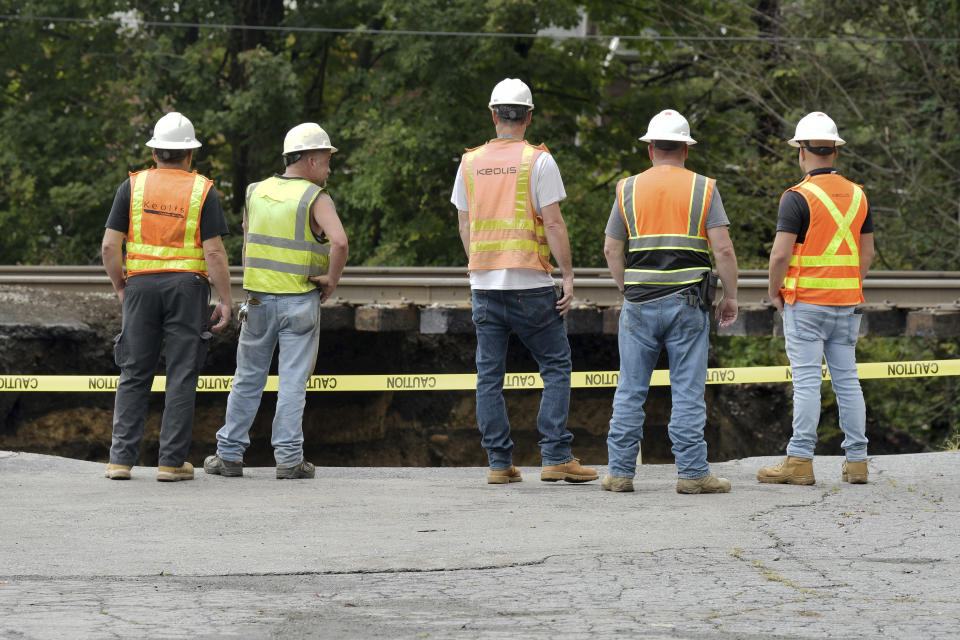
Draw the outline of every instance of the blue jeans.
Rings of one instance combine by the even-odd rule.
[[[570,446],[573,436],[567,428],[570,395],[571,353],[564,325],[556,309],[557,295],[552,287],[521,290],[472,290],[472,312],[477,338],[476,362],[477,370],[477,422],[482,435],[482,445],[487,452],[490,470],[507,469],[512,463],[513,442],[502,392],[506,370],[508,340],[512,329],[537,360],[544,387],[536,425],[543,438],[539,442],[544,465],[562,464],[573,459]]]
[[[867,449],[865,405],[856,367],[855,350],[862,315],[854,314],[854,306],[826,306],[798,302],[784,306],[783,327],[786,340],[786,351],[791,364],[794,395],[793,434],[787,448],[787,455],[813,459],[821,408],[820,395],[823,360],[825,356],[839,411],[839,424],[846,437],[841,445],[845,451],[847,460],[853,462],[866,460]]]
[[[644,404],[648,393],[650,380],[662,349],[666,347],[669,360],[672,406],[668,429],[679,477],[693,479],[710,475],[706,457],[707,448],[703,433],[706,417],[706,408],[704,399],[710,323],[708,313],[699,307],[688,304],[680,294],[641,304],[624,301],[621,312],[618,338],[621,365],[607,441],[609,470],[612,476],[631,478],[635,476],[639,442],[643,438]]]
[[[320,309],[320,290],[316,290],[301,294],[277,294],[251,293],[247,306],[247,317],[242,326],[237,353],[237,367],[232,387],[228,397],[225,424],[217,433],[219,457],[228,461],[241,461],[245,450],[249,445],[249,431],[258,409],[274,351],[279,343],[278,371],[279,383],[276,409],[272,427],[272,442],[277,466],[295,466],[303,460],[303,441],[302,422],[307,382],[314,369],[318,352]],[[254,298],[261,304],[252,304]]]

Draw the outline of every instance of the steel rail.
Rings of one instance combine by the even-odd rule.
[[[361,304],[470,305],[469,283],[464,267],[347,267],[332,302]],[[960,271],[874,271],[863,281],[866,304],[872,307],[913,309],[930,308],[960,310]],[[39,288],[53,290],[109,293],[113,289],[101,266],[0,266],[0,285]],[[606,268],[575,268],[575,295],[577,304],[615,306],[620,304],[621,298]],[[768,305],[766,270],[745,270],[740,272],[738,302],[744,307]],[[231,267],[231,283],[235,300],[242,296],[242,268]]]

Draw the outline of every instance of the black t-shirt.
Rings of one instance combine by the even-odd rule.
[[[202,207],[200,219],[200,229],[201,241],[205,241],[214,237],[228,235],[229,233],[218,195],[215,189],[211,187],[207,194]],[[126,234],[129,229],[130,202],[131,198],[130,182],[129,177],[118,189],[105,227]]]
[[[778,212],[777,230],[798,235],[795,243],[804,243],[810,219],[809,205],[804,197],[795,191],[786,191],[781,199]],[[867,213],[860,231],[861,234],[873,233],[872,218],[868,200]],[[815,169],[808,173],[812,176],[831,173],[840,173],[830,166],[825,168]]]

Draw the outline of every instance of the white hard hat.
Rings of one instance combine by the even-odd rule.
[[[491,108],[497,105],[518,105],[527,106],[531,111],[534,107],[531,90],[522,80],[514,78],[506,78],[497,84],[492,91],[489,104]]]
[[[145,145],[149,147],[164,149],[192,149],[202,147],[201,143],[195,138],[195,130],[190,120],[178,112],[170,112],[159,119],[155,125],[153,137]]]
[[[638,140],[645,142],[664,141],[672,141],[683,142],[689,145],[697,144],[695,140],[690,136],[690,129],[688,121],[676,110],[667,109],[660,112],[650,120],[646,134]]]
[[[321,150],[328,149],[334,154],[338,149],[332,146],[329,136],[317,123],[307,122],[298,125],[289,130],[285,137],[283,147],[283,155],[310,150]]]
[[[787,142],[794,147],[800,147],[802,141],[818,140],[834,141],[836,146],[845,144],[844,140],[839,137],[837,127],[834,121],[823,112],[811,112],[802,118],[797,124],[794,137]]]

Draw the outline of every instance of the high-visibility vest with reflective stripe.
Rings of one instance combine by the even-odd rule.
[[[318,241],[310,228],[311,206],[324,189],[307,180],[298,178],[283,178],[275,176],[248,186],[246,197],[246,222],[244,276],[243,285],[245,290],[272,293],[303,293],[315,289],[317,285],[307,278],[326,273],[329,263],[330,241]]]
[[[711,266],[705,223],[715,185],[715,180],[674,165],[658,165],[641,173],[619,181],[617,187],[617,201],[628,231],[624,279],[625,287],[641,287],[641,298],[651,299],[700,281]]]
[[[175,272],[194,272],[207,276],[200,230],[200,221],[203,204],[213,182],[198,173],[179,170],[155,168],[130,174],[131,191],[129,225],[126,238],[126,268],[128,277],[142,273]]]
[[[781,287],[784,301],[791,304],[797,301],[813,304],[837,306],[855,305],[864,302],[860,272],[860,232],[868,210],[867,200],[860,186],[835,173],[808,176],[799,184],[789,189],[803,196],[809,207],[809,224],[803,243],[795,243],[789,267]]]
[[[535,211],[530,193],[531,175],[536,159],[548,149],[543,145],[535,146],[518,139],[500,138],[474,149],[467,150],[461,163],[468,200],[470,222],[469,271],[514,268],[524,268],[550,272],[553,268],[549,261],[550,254],[542,219]]]

